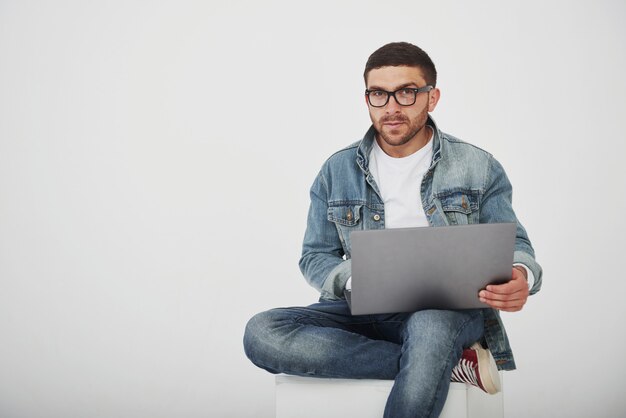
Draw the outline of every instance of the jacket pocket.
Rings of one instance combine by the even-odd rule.
[[[479,203],[478,194],[470,191],[462,191],[443,194],[439,196],[442,209],[445,214],[447,221],[450,225],[461,225],[477,223],[479,222]]]
[[[353,231],[363,229],[361,224],[363,205],[361,204],[335,204],[328,207],[327,217],[328,221],[333,222],[336,227],[346,255],[350,258],[350,233]]]

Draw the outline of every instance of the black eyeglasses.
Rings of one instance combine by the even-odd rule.
[[[365,92],[369,104],[374,107],[384,107],[388,102],[390,96],[393,96],[397,103],[402,106],[410,106],[414,104],[418,93],[427,92],[433,89],[435,87],[429,85],[419,88],[409,88],[405,87],[392,92],[383,90],[370,90],[368,88]]]

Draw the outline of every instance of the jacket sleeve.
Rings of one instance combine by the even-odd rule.
[[[514,222],[517,224],[515,249],[514,254],[514,263],[521,263],[528,267],[532,272],[534,276],[534,282],[529,294],[535,294],[540,290],[542,282],[542,269],[535,259],[535,253],[526,231],[515,215],[512,205],[512,187],[501,164],[492,157],[489,160],[489,167],[485,185],[485,189],[480,206],[480,223]]]
[[[328,220],[328,198],[329,194],[328,185],[322,171],[320,172],[311,187],[310,196],[311,201],[308,214],[307,224],[299,267],[308,283],[320,292],[321,299],[334,300],[343,298],[343,291],[346,283],[351,274],[351,261],[344,259],[344,250],[338,232],[334,223]]]

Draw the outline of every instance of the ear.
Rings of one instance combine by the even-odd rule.
[[[431,112],[434,110],[440,98],[440,90],[437,88],[432,89],[429,93],[428,111]]]

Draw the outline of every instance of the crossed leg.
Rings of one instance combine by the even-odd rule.
[[[308,307],[276,308],[256,315],[247,323],[244,339],[244,348],[247,356],[254,364],[270,372],[317,377],[346,378],[396,379],[385,408],[385,417],[437,417],[443,407],[447,395],[452,367],[458,362],[463,349],[481,338],[483,333],[483,318],[480,310],[449,311],[439,310],[428,310],[410,313],[352,316],[345,301],[320,302]]]

